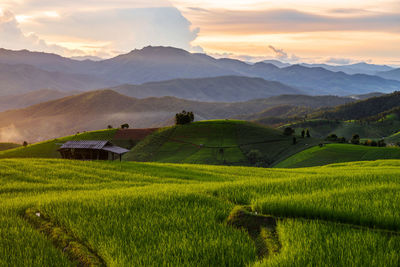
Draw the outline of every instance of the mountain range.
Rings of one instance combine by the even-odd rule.
[[[145,83],[181,79],[192,79],[193,84],[198,82],[197,78],[206,78],[224,76],[243,76],[279,82],[307,94],[316,95],[340,95],[363,94],[377,91],[387,93],[400,89],[400,81],[390,80],[373,75],[359,74],[350,75],[343,72],[336,72],[320,67],[310,67],[295,65],[280,68],[270,63],[261,62],[253,64],[231,59],[217,59],[204,54],[190,53],[184,50],[171,47],[154,47],[150,46],[109,59],[98,61],[86,60],[80,61],[62,57],[54,54],[25,51],[0,50],[0,64],[4,64],[4,78],[15,73],[13,77],[24,77],[21,82],[14,82],[15,78],[6,79],[0,86],[0,95],[13,95],[39,89],[48,88],[62,90],[76,90],[83,91],[98,88],[104,88],[128,84],[139,85]],[[14,72],[5,72],[10,64],[18,69]],[[281,94],[290,93],[282,90]],[[220,99],[213,99],[213,101],[220,101]],[[222,101],[230,101],[228,98]],[[187,87],[197,86],[194,84]],[[31,80],[32,84],[27,83]]]

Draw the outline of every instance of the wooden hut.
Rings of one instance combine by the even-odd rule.
[[[58,150],[64,159],[90,160],[113,160],[117,158],[121,159],[122,155],[130,151],[126,149],[114,145],[108,141],[80,140],[82,141],[68,141],[61,146]]]

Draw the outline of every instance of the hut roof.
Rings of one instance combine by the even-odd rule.
[[[104,140],[95,141],[93,140],[82,140],[80,141],[68,141],[61,146],[59,150],[68,149],[90,149],[103,150],[111,152],[118,154],[123,154],[128,152],[130,151],[126,149],[121,147],[115,146],[108,141]]]
[[[121,147],[115,146],[106,146],[102,149],[104,150],[112,152],[118,154],[124,154],[130,151],[126,149]]]
[[[82,140],[80,141],[68,141],[61,146],[60,149],[83,148],[81,149],[101,149],[108,144],[110,144],[110,142],[108,141],[100,141],[86,140]]]

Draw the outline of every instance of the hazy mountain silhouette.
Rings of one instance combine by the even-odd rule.
[[[124,85],[112,88],[111,89],[125,95],[139,98],[169,96],[173,96],[190,100],[205,101],[234,102],[243,101],[260,98],[264,98],[284,94],[300,94],[304,92],[280,83],[268,81],[260,78],[253,78],[237,76],[219,76],[221,77],[190,79],[180,79],[158,82],[152,82],[139,85]]]
[[[383,72],[379,72],[378,75],[383,78],[388,79],[400,81],[400,68],[397,69],[396,69],[389,71]]]

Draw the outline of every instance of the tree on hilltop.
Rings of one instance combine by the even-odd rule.
[[[190,123],[194,121],[194,116],[193,112],[187,112],[184,110],[181,112],[176,114],[175,117],[175,124],[178,125],[182,125]]]

